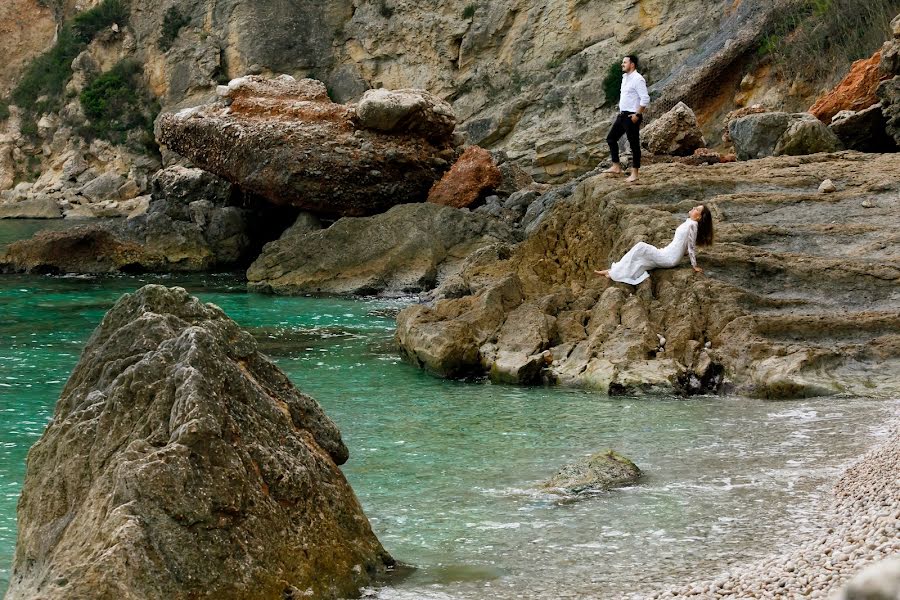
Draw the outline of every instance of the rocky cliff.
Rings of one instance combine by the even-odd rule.
[[[25,483],[18,508],[19,535],[7,599],[56,598],[132,599],[212,597],[238,599],[353,597],[393,562],[376,538],[339,466],[349,458],[338,430],[315,400],[297,391],[281,371],[257,351],[255,340],[213,305],[203,304],[179,288],[148,286],[119,300],[91,337],[58,402],[52,422],[29,453]]]
[[[47,194],[70,188],[58,177],[66,161],[83,161],[96,172],[115,172],[135,181],[139,192],[146,191],[146,161],[140,136],[108,136],[108,116],[86,114],[82,93],[124,60],[140,65],[140,74],[128,85],[141,91],[128,113],[172,111],[204,101],[213,95],[217,84],[248,74],[308,76],[323,80],[335,101],[356,100],[368,88],[423,88],[449,101],[471,143],[502,150],[538,180],[554,181],[591,170],[606,153],[604,139],[614,104],[604,91],[610,84],[607,78],[625,51],[637,53],[663,110],[683,99],[696,108],[708,139],[716,139],[725,111],[754,101],[792,110],[806,108],[815,90],[777,82],[755,58],[764,40],[795,0],[700,1],[619,0],[609,3],[515,0],[475,3],[464,0],[440,0],[427,6],[405,0],[368,0],[321,2],[179,0],[174,3],[132,3],[126,15],[106,23],[107,29],[92,33],[71,55],[61,54],[64,89],[52,92],[60,99],[51,107],[23,116],[14,110],[0,139],[0,188],[35,179],[53,169],[55,176],[45,176],[36,191]],[[18,80],[28,59],[51,40],[46,27],[4,39],[28,38],[28,44],[15,42],[14,61],[5,71],[6,81]],[[55,12],[59,23],[69,23],[80,4],[64,3]],[[83,186],[92,173],[77,174]],[[17,14],[23,14],[23,0],[16,0]],[[117,138],[110,147],[100,142],[109,137]],[[104,0],[95,11],[116,0]]]
[[[633,188],[601,175],[581,183],[570,200],[558,202],[534,233],[514,253],[481,253],[438,290],[436,303],[406,308],[398,317],[398,342],[413,364],[447,377],[490,375],[496,381],[527,383],[548,381],[618,393],[719,391],[728,385],[742,393],[766,397],[791,397],[847,392],[862,395],[899,393],[895,372],[900,362],[900,255],[896,252],[900,222],[900,155],[836,154],[775,158],[712,166],[650,165],[644,184]],[[592,273],[607,268],[638,241],[664,246],[691,206],[708,204],[716,221],[717,242],[698,256],[706,275],[697,275],[689,268],[654,271],[649,280],[636,287],[614,283]],[[820,186],[828,178],[834,186]]]

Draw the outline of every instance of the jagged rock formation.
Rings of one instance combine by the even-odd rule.
[[[878,102],[876,91],[885,74],[880,70],[881,56],[880,51],[875,53],[872,57],[854,62],[847,76],[833,89],[818,99],[808,111],[827,125],[831,123],[834,116],[844,110],[859,111],[868,108]]]
[[[563,467],[552,477],[539,486],[546,490],[568,495],[603,491],[632,484],[638,481],[642,474],[640,470],[632,461],[612,450],[607,450],[595,454],[585,459]]]
[[[889,374],[900,365],[900,257],[897,253],[900,210],[895,201],[900,185],[900,155],[841,154],[775,158],[705,167],[649,164],[644,185],[626,188],[618,180],[595,176],[581,184],[569,200],[557,203],[534,233],[516,250],[469,261],[457,276],[436,291],[437,302],[409,307],[399,314],[397,338],[404,355],[415,364],[445,377],[489,375],[498,381],[528,381],[537,361],[552,357],[552,365],[539,368],[541,380],[617,393],[718,390],[728,381],[741,393],[767,397],[789,397],[846,392],[862,395],[898,393],[896,378]],[[687,210],[701,201],[712,209],[718,230],[717,244],[699,254],[705,277],[684,268],[655,271],[647,282],[636,288],[594,276],[593,269],[606,268],[640,240],[664,246]],[[818,185],[831,177],[839,191],[826,195],[817,193]]]
[[[495,163],[489,152],[477,146],[469,146],[454,164],[439,181],[435,183],[429,192],[428,201],[436,204],[458,208],[469,208],[489,192],[500,186],[503,180],[503,176],[500,169]]]
[[[312,212],[328,215],[357,216],[380,213],[396,204],[423,200],[432,185],[456,158],[452,142],[452,116],[449,105],[424,92],[415,93],[415,103],[396,100],[413,94],[401,91],[395,95],[383,94],[367,99],[367,119],[359,119],[355,106],[331,103],[323,83],[312,80],[297,81],[285,75],[272,79],[249,77],[235,80],[220,90],[225,101],[161,116],[157,125],[157,139],[171,150],[189,158],[194,164],[278,205],[290,205]],[[362,120],[379,129],[367,129],[358,125]],[[386,134],[383,130],[390,119],[392,130]]]
[[[339,466],[349,458],[339,432],[315,400],[297,391],[285,375],[257,351],[256,342],[215,306],[202,303],[182,289],[148,286],[119,300],[94,333],[61,396],[47,430],[30,451],[24,487],[18,509],[19,536],[7,599],[120,598],[194,598],[202,596],[264,600],[301,597],[334,598],[354,595],[393,562],[377,540]]]
[[[322,293],[347,294],[407,293],[429,290],[451,273],[455,272],[464,258],[477,249],[493,243],[514,241],[516,237],[510,227],[480,215],[428,203],[400,205],[382,214],[365,218],[345,217],[326,229],[312,231],[306,227],[292,228],[278,240],[265,246],[262,253],[247,271],[250,289],[262,292],[284,294]]]
[[[144,213],[124,221],[84,225],[65,230],[39,233],[32,238],[12,243],[0,259],[0,268],[6,271],[42,273],[85,273],[202,271],[246,265],[261,245],[259,237],[266,241],[278,234],[262,221],[282,217],[263,207],[252,210],[243,207],[246,199],[229,184],[202,170],[173,166],[158,172],[152,182],[152,199]]]
[[[893,38],[884,44],[881,51],[882,57],[880,68],[885,74],[893,77],[881,83],[877,90],[878,97],[881,102],[885,123],[885,133],[893,139],[897,146],[900,146],[900,14],[891,22]]]
[[[0,56],[4,57],[4,66],[0,71],[0,99],[7,95],[16,79],[31,59],[43,52],[52,42],[56,31],[56,24],[53,13],[48,7],[37,0],[8,0],[0,4]]]
[[[698,149],[706,147],[706,142],[701,131],[698,126],[696,116],[692,110],[684,102],[679,102],[675,107],[655,120],[641,132],[641,145],[653,154],[684,156],[690,156]]]
[[[699,84],[746,68],[741,59],[753,53],[766,24],[778,10],[769,0],[689,0],[681,3],[619,0],[599,6],[592,3],[549,4],[525,0],[503,0],[482,5],[465,0],[439,0],[427,7],[409,0],[313,1],[289,7],[275,0],[182,0],[167,4],[133,4],[127,21],[104,44],[93,43],[75,63],[72,92],[80,92],[86,83],[116,63],[107,58],[134,60],[143,65],[144,85],[167,112],[209,100],[217,83],[251,74],[287,73],[323,80],[339,103],[358,99],[368,88],[424,88],[451,103],[471,142],[492,149],[508,149],[511,158],[539,181],[559,180],[590,171],[605,155],[606,120],[615,110],[602,95],[603,79],[625,51],[638,53],[650,81],[656,81],[663,111],[694,93],[718,106],[720,96]],[[83,123],[77,97],[56,114],[48,115],[36,146],[20,137],[18,127],[10,128],[10,144],[5,147],[0,134],[0,190],[14,184],[24,162],[5,161],[16,174],[3,181],[4,152],[40,157],[42,172],[68,151],[87,156],[74,141],[67,149],[54,142],[72,133],[71,123]],[[95,173],[112,171],[141,183],[119,168],[140,159],[122,148],[121,161],[97,163]],[[63,2],[57,18],[69,18],[86,3]],[[716,91],[729,95],[729,85],[716,83]],[[686,65],[673,79],[668,74]]]

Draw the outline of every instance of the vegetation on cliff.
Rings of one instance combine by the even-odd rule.
[[[127,4],[122,0],[104,0],[101,4],[78,15],[60,28],[55,45],[31,63],[11,95],[12,102],[23,110],[22,132],[32,136],[37,132],[35,120],[42,113],[59,111],[65,101],[65,87],[72,75],[72,62],[100,32],[114,24],[122,25],[127,22],[129,11]]]

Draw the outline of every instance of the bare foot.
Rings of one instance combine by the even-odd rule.
[[[608,270],[595,270],[594,273],[605,277],[610,278]]]
[[[629,183],[633,183],[637,181],[639,176],[632,174],[625,180]]]
[[[622,168],[618,165],[615,164],[608,169],[604,171],[605,173],[616,174],[622,174],[623,172]]]

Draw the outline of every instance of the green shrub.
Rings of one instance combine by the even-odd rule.
[[[86,138],[100,137],[119,144],[125,143],[130,131],[139,130],[143,139],[144,134],[152,132],[152,124],[158,110],[143,85],[143,74],[141,65],[134,60],[124,60],[105,73],[95,78],[81,93],[79,99],[85,114],[89,121],[88,125],[79,131]]]
[[[158,41],[158,48],[164,52],[170,49],[182,29],[191,23],[190,17],[181,13],[177,6],[171,6],[167,11],[164,16],[161,36]]]
[[[623,73],[621,63],[617,62],[610,65],[602,83],[605,100],[606,105],[616,105],[620,98],[621,86]]]
[[[10,116],[9,103],[3,100],[0,100],[0,121],[6,121]]]
[[[477,8],[477,4],[468,4],[464,9],[462,14],[462,18],[466,20],[473,18],[476,12]]]
[[[23,132],[33,137],[37,132],[36,127],[30,127],[27,123],[41,113],[55,111],[62,107],[64,89],[72,74],[71,64],[74,59],[93,39],[100,32],[114,23],[123,24],[127,22],[128,12],[127,5],[121,0],[104,0],[101,4],[78,15],[59,30],[56,43],[50,50],[32,60],[15,89],[11,93],[11,101],[23,110]]]

